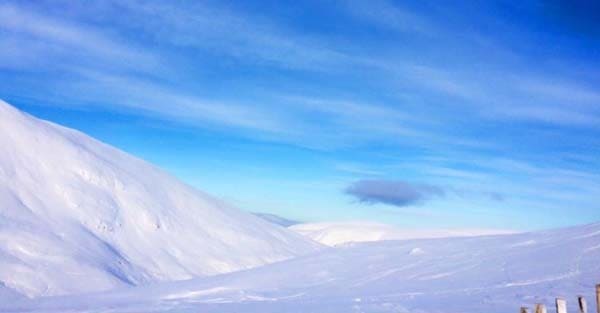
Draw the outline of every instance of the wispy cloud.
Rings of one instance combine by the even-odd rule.
[[[451,185],[445,188],[447,196],[455,195],[465,199],[481,198],[497,202],[502,202],[507,210],[523,210],[530,212],[536,209],[532,205],[533,199],[543,202],[546,207],[566,214],[575,203],[586,207],[590,200],[589,196],[600,192],[600,176],[596,173],[590,172],[586,167],[578,169],[578,162],[564,163],[536,158],[528,160],[520,160],[515,158],[501,157],[482,158],[473,155],[467,158],[457,158],[450,160],[427,160],[427,162],[416,162],[408,167],[416,169],[423,173],[422,177],[438,184]]]
[[[92,61],[101,61],[103,65],[112,64],[122,69],[127,68],[131,69],[136,67],[142,69],[154,68],[158,63],[158,57],[112,36],[105,35],[99,30],[76,23],[67,22],[33,12],[14,5],[4,4],[0,6],[0,28],[6,32],[1,38],[0,44],[7,48],[3,54],[14,56],[2,62],[6,67],[10,61],[19,63],[20,54],[29,55],[29,61],[34,57],[38,59],[60,61],[60,63],[47,62],[43,65],[52,67],[61,63],[68,63],[88,61],[87,66]],[[40,66],[39,62],[35,62],[32,66]]]
[[[447,27],[439,26],[452,14],[438,16],[437,22],[422,12],[414,12],[406,5],[384,1],[374,1],[367,3],[353,3],[348,7],[355,16],[371,24],[386,27],[401,34],[410,31],[420,35],[435,35],[439,40],[431,40],[418,48],[429,52],[445,48],[456,49],[455,53],[460,53],[451,40],[460,39],[463,45],[471,47],[464,54],[476,59],[488,59],[488,55],[500,56],[492,62],[506,62],[504,67],[489,66],[484,63],[474,67],[464,64],[459,67],[453,66],[451,62],[439,64],[428,63],[420,58],[412,58],[399,60],[387,57],[369,62],[373,67],[388,73],[400,81],[400,88],[409,86],[418,91],[444,94],[454,98],[458,109],[475,112],[486,119],[522,122],[534,122],[557,126],[598,127],[600,119],[600,95],[589,81],[583,84],[573,79],[569,64],[557,66],[543,77],[528,72],[526,67],[520,66],[528,56],[516,53],[509,44],[500,42],[495,38],[487,36],[480,30],[454,25]],[[448,56],[443,53],[431,53],[442,60]],[[461,60],[460,56],[450,54],[451,58]],[[572,77],[566,80],[563,76]]]
[[[546,105],[540,105],[534,104],[532,105],[525,105],[521,107],[506,107],[500,110],[495,111],[496,116],[501,118],[525,121],[531,121],[545,123],[553,125],[572,126],[594,127],[595,129],[600,123],[600,114],[596,114],[587,110],[577,110],[566,107]]]
[[[543,123],[549,125],[599,128],[600,124],[600,94],[592,88],[570,81],[563,81],[559,83],[551,83],[546,79],[542,79],[526,73],[520,74],[490,71],[488,81],[482,82],[480,77],[466,71],[453,70],[422,65],[395,66],[392,70],[394,74],[404,78],[410,77],[412,82],[416,87],[431,92],[446,95],[459,101],[451,101],[457,110],[474,113],[481,117],[489,120]]]
[[[345,4],[345,9],[357,18],[362,19],[372,24],[402,32],[416,32],[429,35],[434,34],[436,29],[432,23],[421,15],[413,12],[405,8],[401,8],[386,0],[377,0],[373,1],[350,1]]]
[[[467,71],[459,72],[454,68],[443,68],[408,60],[399,61],[387,56],[364,56],[349,51],[357,51],[354,43],[345,49],[327,37],[306,35],[265,18],[196,3],[185,9],[172,4],[141,1],[114,2],[112,9],[120,11],[128,23],[128,31],[137,32],[152,42],[137,42],[74,20],[62,19],[12,5],[0,5],[0,26],[9,33],[0,40],[5,67],[19,67],[33,71],[57,67],[76,78],[81,70],[92,69],[105,79],[90,79],[88,83],[110,87],[103,94],[128,106],[141,108],[159,115],[221,124],[225,126],[241,126],[259,131],[279,131],[283,140],[301,144],[308,137],[323,136],[321,141],[337,145],[350,143],[353,137],[357,143],[395,139],[419,138],[418,143],[424,143],[426,137],[432,141],[469,142],[469,138],[443,138],[436,127],[448,122],[446,117],[409,102],[423,98],[423,93],[446,95],[459,99],[452,102],[456,112],[474,112],[486,118],[542,122],[560,125],[598,125],[598,116],[588,108],[574,111],[563,107],[569,88],[557,86],[549,88],[532,80],[526,89],[519,81],[496,84],[482,84]],[[173,52],[181,48],[211,52],[237,59],[241,62],[298,70],[333,72],[354,72],[354,76],[367,73],[386,84],[401,79],[401,88],[407,88],[411,96],[394,104],[378,105],[358,100],[349,101],[319,96],[307,97],[290,93],[271,101],[271,108],[238,100],[207,100],[185,87],[172,88],[190,60],[188,54],[175,63]],[[347,8],[356,17],[368,23],[383,23],[394,30],[402,32],[412,30],[418,34],[433,28],[432,23],[425,17],[386,1],[365,4],[350,3]],[[573,101],[595,101],[597,94],[580,86]],[[542,101],[528,104],[525,100],[541,94],[561,100],[560,104],[550,105]],[[261,103],[274,92],[268,90],[259,94]],[[426,101],[429,107],[440,106],[439,101]],[[333,131],[338,131],[338,139],[326,138]],[[175,114],[189,109],[192,114]],[[147,77],[135,75],[141,69]],[[504,96],[507,94],[517,95],[521,98]],[[504,90],[500,96],[497,89]],[[116,94],[127,96],[119,98]]]
[[[229,127],[280,133],[283,137],[288,127],[280,121],[284,118],[277,117],[277,113],[264,108],[252,107],[238,103],[214,100],[210,101],[202,97],[169,88],[149,80],[125,75],[113,75],[100,72],[79,71],[79,81],[71,81],[60,88],[76,95],[86,103],[97,105],[101,102],[107,102],[114,106],[136,111],[138,114],[143,113],[153,116],[159,115],[164,119],[169,119],[196,126],[203,122],[203,127]]]
[[[157,42],[177,47],[183,47],[208,51],[215,51],[222,55],[241,60],[245,63],[250,62],[267,66],[276,66],[284,68],[324,71],[342,67],[353,62],[360,62],[360,59],[346,53],[340,48],[306,34],[297,32],[281,24],[274,24],[267,19],[256,16],[249,16],[240,12],[233,12],[223,7],[208,6],[201,3],[191,4],[184,8],[165,2],[141,2],[124,1],[117,4],[126,9],[127,13],[137,17],[134,21],[139,22],[138,29],[145,32]]]
[[[600,104],[600,93],[596,89],[571,82],[559,81],[549,81],[546,79],[541,78],[535,79],[529,78],[531,79],[522,79],[517,81],[517,86],[526,92],[539,95],[548,99],[553,99],[557,101],[569,103],[576,105],[579,103],[590,105],[596,105]]]
[[[334,164],[334,168],[339,171],[355,175],[366,176],[380,176],[384,174],[384,172],[371,169],[358,164],[346,162],[339,162]]]
[[[340,172],[383,179],[355,183],[346,190],[360,201],[401,206],[420,203],[436,197],[469,199],[510,211],[535,205],[552,208],[599,191],[597,175],[581,175],[596,170],[600,124],[600,95],[597,90],[597,62],[583,55],[591,47],[561,36],[561,49],[544,49],[549,45],[527,21],[506,20],[485,10],[466,17],[460,4],[411,4],[389,1],[354,1],[315,10],[277,10],[236,3],[208,2],[163,2],[132,0],[80,4],[69,1],[27,2],[9,0],[0,5],[0,80],[1,98],[33,99],[32,103],[77,107],[91,106],[172,122],[182,127],[200,128],[255,141],[281,143],[325,154],[337,179]],[[403,177],[432,183],[429,188],[404,182],[382,180],[386,177]],[[574,161],[568,164],[551,157],[568,152]],[[578,57],[584,66],[572,65]],[[589,207],[590,200],[576,202]],[[507,30],[519,27],[518,35]],[[297,6],[314,5],[305,1]],[[389,165],[395,161],[405,167]],[[409,166],[412,173],[404,175]]]

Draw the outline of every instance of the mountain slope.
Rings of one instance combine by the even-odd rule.
[[[388,240],[398,240],[432,238],[463,237],[516,233],[512,231],[496,229],[433,229],[429,230],[425,229],[410,229],[400,228],[385,224],[371,222],[357,221],[350,221],[348,222],[332,222],[304,223],[292,225],[288,228],[312,239],[313,240],[329,246],[335,246],[355,242],[364,242]]]
[[[544,302],[552,313],[554,297],[561,296],[568,300],[570,311],[576,311],[576,295],[585,295],[593,311],[594,285],[600,281],[600,223],[564,229],[531,233],[480,237],[429,239],[374,242],[349,245],[245,271],[186,281],[139,287],[95,295],[17,302],[5,307],[3,311],[76,312],[289,312],[443,312],[447,313],[480,312],[496,313],[517,311],[520,306]]]
[[[119,286],[143,284],[148,282],[185,279],[245,269],[311,252],[320,248],[317,244],[299,235],[231,207],[181,182],[149,164],[76,131],[34,118],[0,100],[0,284],[29,296],[52,295],[103,290]]]
[[[274,224],[284,227],[288,227],[294,225],[299,224],[300,222],[288,219],[274,214],[264,213],[252,213],[256,216],[262,218],[262,219]]]

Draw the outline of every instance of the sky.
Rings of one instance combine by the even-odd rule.
[[[79,130],[155,164],[188,183],[224,199],[246,211],[271,213],[299,221],[367,220],[414,228],[491,228],[531,230],[600,221],[600,5],[589,1],[200,1],[7,1],[0,2],[0,98],[31,114]]]

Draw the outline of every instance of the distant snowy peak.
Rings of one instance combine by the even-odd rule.
[[[236,209],[179,181],[170,175],[143,161],[76,131],[37,119],[0,100],[0,285],[30,296],[63,294],[103,290],[126,285],[137,285],[155,281],[178,280],[245,269],[308,253],[320,249],[319,245],[293,232]]]
[[[352,221],[348,222],[335,222],[307,223],[294,225],[288,228],[310,238],[313,240],[329,246],[334,246],[354,242],[366,242],[388,240],[396,240],[417,239],[434,238],[457,237],[491,235],[516,233],[513,231],[505,230],[483,229],[414,229],[400,228],[385,224],[361,221]]]

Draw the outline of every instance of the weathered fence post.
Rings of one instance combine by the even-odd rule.
[[[596,303],[597,313],[600,313],[600,284],[596,285]]]
[[[544,304],[538,303],[537,305],[536,303],[535,309],[535,313],[547,313],[547,312],[546,308]]]
[[[565,300],[561,298],[556,298],[556,309],[557,313],[567,313],[566,300]]]
[[[579,310],[580,313],[587,313],[587,304],[585,298],[583,296],[579,296],[578,298]]]
[[[529,313],[529,308],[527,307],[521,307],[520,309],[520,313]]]

